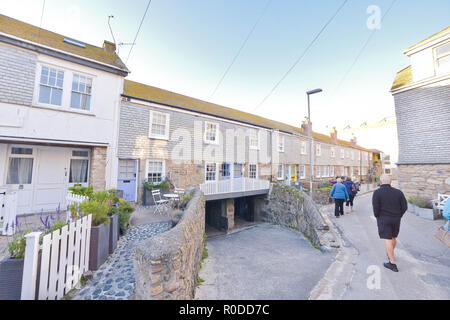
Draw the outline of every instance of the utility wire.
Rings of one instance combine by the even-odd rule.
[[[40,37],[40,33],[42,25],[43,18],[45,6],[45,0],[43,2],[43,4],[41,14],[40,22],[39,26],[38,37],[38,42],[39,44]]]
[[[261,19],[264,15],[272,0],[268,0],[263,10],[253,26],[247,36],[229,65],[223,74],[212,93],[210,95],[208,100],[211,100],[220,86],[222,82],[235,62],[242,50],[253,33],[256,27],[259,23]]]
[[[371,40],[375,34],[376,30],[378,29],[374,29],[369,36],[366,41],[363,45],[355,58],[349,68],[344,75],[338,85],[334,91],[334,92],[338,90],[342,85],[346,79],[347,77],[353,69],[359,59]],[[384,14],[381,19],[381,23],[383,20],[391,10],[397,0],[393,0],[387,11]]]
[[[302,59],[327,27],[334,19],[348,1],[349,0],[344,0],[340,7],[339,7],[333,15],[327,22],[313,39],[294,63],[281,78],[264,98],[253,110],[254,111],[260,107],[273,93],[281,83],[290,73],[295,67]]]
[[[145,18],[151,2],[151,0],[149,0],[148,4],[147,5],[146,9],[143,16],[138,29],[131,47],[126,61],[125,64],[127,63],[130,56],[133,48],[135,44],[137,37],[140,31],[142,25]]]

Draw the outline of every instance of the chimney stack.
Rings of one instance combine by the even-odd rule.
[[[350,142],[353,147],[356,147],[357,143],[357,139],[355,135],[354,134],[353,132],[352,134],[352,138],[351,136]]]
[[[103,47],[104,51],[110,53],[114,54],[116,50],[116,44],[112,42],[105,40],[104,39]]]
[[[337,130],[335,126],[334,126],[330,134],[330,136],[335,143],[337,143]]]
[[[305,134],[308,134],[310,129],[311,129],[311,134],[312,132],[312,122],[311,124],[311,128],[309,128],[308,117],[305,117],[305,118],[302,123],[301,126],[302,129]]]

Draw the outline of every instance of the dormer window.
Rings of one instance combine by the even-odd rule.
[[[441,73],[446,73],[450,72],[450,42],[447,43],[436,48],[435,52],[436,54],[436,60],[438,69],[438,73],[443,74]]]

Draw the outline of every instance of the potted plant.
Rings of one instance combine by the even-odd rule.
[[[79,209],[86,215],[92,214],[92,220],[90,240],[89,263],[89,270],[97,270],[104,262],[108,256],[109,252],[110,217],[107,215],[110,209],[107,204],[98,199],[91,199],[83,202],[79,205]]]
[[[28,231],[23,234],[16,234],[8,244],[8,248],[10,256],[0,262],[0,300],[20,300],[21,294],[24,260],[26,241],[25,235],[31,231]]]
[[[171,185],[167,178],[158,184],[154,184],[154,183],[148,181],[144,182],[144,189],[143,204],[146,205],[154,205],[154,202],[153,197],[151,191],[156,189],[160,189],[161,195],[162,195],[169,192]]]
[[[425,219],[432,220],[433,220],[437,217],[434,216],[432,207],[429,203],[428,201],[421,199],[415,199],[414,204],[415,202],[416,207],[415,209],[416,215],[417,215]]]

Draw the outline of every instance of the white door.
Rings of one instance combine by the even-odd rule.
[[[53,147],[39,147],[37,151],[38,155],[38,160],[36,164],[36,171],[34,183],[33,208],[35,212],[43,210],[44,211],[55,211],[59,206],[61,210],[65,210],[65,198],[67,191],[69,165],[68,158],[68,149]]]

